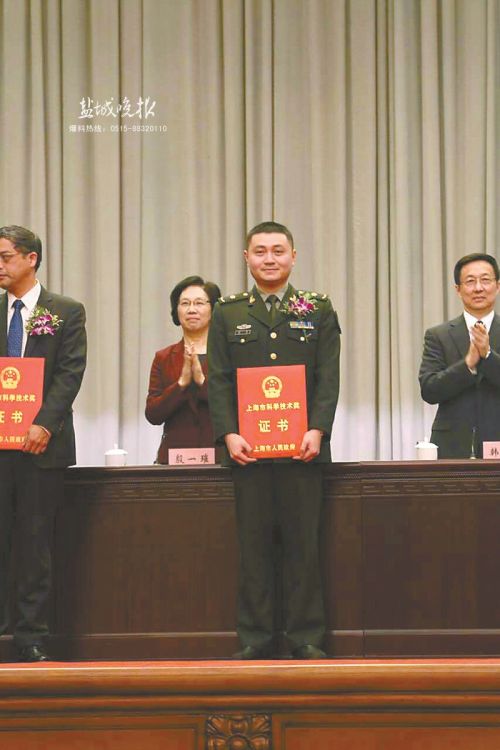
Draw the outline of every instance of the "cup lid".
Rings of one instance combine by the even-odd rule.
[[[123,449],[119,448],[117,444],[114,444],[113,448],[106,451],[104,455],[122,455],[127,454],[127,451]]]

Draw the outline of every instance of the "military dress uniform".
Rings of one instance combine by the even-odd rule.
[[[284,625],[291,648],[295,650],[305,644],[320,646],[324,637],[325,624],[318,554],[318,537],[322,499],[322,464],[330,462],[330,434],[338,399],[339,381],[340,327],[328,296],[310,292],[318,308],[307,316],[305,324],[280,309],[272,319],[259,291],[254,287],[252,291],[221,298],[214,308],[208,341],[209,375],[208,379],[209,403],[216,440],[222,444],[227,433],[239,433],[237,407],[236,370],[241,367],[263,367],[275,365],[305,365],[308,415],[308,428],[323,431],[320,455],[310,463],[289,459],[263,459],[243,467],[231,461],[226,450],[225,463],[233,466],[237,523],[240,549],[238,619],[238,633],[243,646],[251,646],[260,650],[272,649],[275,628],[274,569],[273,529],[277,524],[281,531],[284,587]],[[285,308],[290,297],[301,294],[289,284],[280,307]]]

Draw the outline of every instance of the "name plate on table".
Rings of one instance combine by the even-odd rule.
[[[303,437],[308,428],[305,365],[237,368],[237,381],[239,432],[252,447],[251,456],[259,459],[288,457],[298,455]]]
[[[0,449],[9,450],[17,450],[21,449],[26,433],[41,407],[43,398],[44,358],[0,357]]]
[[[500,460],[500,441],[483,441],[483,459],[493,459]]]
[[[215,449],[212,447],[208,448],[190,448],[168,449],[168,461],[169,465],[182,465],[186,466],[215,464]]]

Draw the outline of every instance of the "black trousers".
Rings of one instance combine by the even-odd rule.
[[[17,611],[14,618],[14,641],[18,647],[35,644],[40,645],[48,631],[48,617],[47,608],[51,584],[51,551],[55,514],[58,502],[62,498],[64,469],[39,469],[30,456],[18,451],[1,451],[0,453],[0,634],[7,630],[10,618],[8,606],[12,538],[15,533],[17,550],[16,578],[17,582],[16,597]]]
[[[276,560],[273,539],[274,528],[278,527],[281,535],[283,570],[283,610],[285,631],[292,649],[305,644],[321,646],[325,632],[325,621],[319,561],[318,539],[323,495],[322,486],[322,465],[296,461],[283,463],[262,460],[256,464],[233,468],[240,557],[239,566],[238,633],[243,646],[265,647],[271,645],[274,637],[275,609],[275,568]]]

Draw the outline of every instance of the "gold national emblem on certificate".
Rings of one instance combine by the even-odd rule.
[[[18,369],[12,366],[7,367],[3,368],[0,374],[0,380],[2,388],[7,389],[16,389],[18,385],[21,378],[21,375]]]
[[[272,375],[263,379],[262,384],[262,389],[266,398],[278,398],[280,395],[283,388],[283,384],[280,378],[274,375]]]

